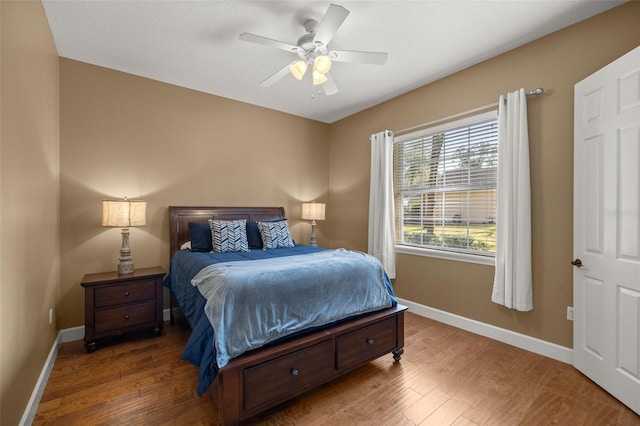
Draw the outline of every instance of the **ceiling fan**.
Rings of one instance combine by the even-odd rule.
[[[303,23],[306,33],[300,37],[295,45],[248,33],[241,34],[239,38],[241,40],[273,47],[297,54],[298,59],[288,64],[258,84],[263,87],[269,87],[289,73],[299,80],[303,78],[309,66],[312,66],[312,77],[314,85],[320,85],[327,96],[337,93],[338,89],[335,83],[328,74],[333,62],[352,62],[378,65],[382,65],[386,62],[388,54],[379,52],[329,50],[329,43],[350,12],[342,6],[331,4],[328,9],[320,24],[315,20],[309,19]]]

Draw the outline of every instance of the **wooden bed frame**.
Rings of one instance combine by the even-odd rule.
[[[224,425],[237,423],[331,380],[383,355],[391,353],[395,361],[399,361],[404,351],[404,312],[406,307],[400,305],[341,322],[313,332],[274,343],[244,354],[230,361],[219,373],[212,386],[220,420]],[[262,221],[285,219],[285,213],[283,207],[180,207],[170,206],[169,210],[170,226],[170,252],[172,257],[183,243],[190,240],[188,222],[207,223],[208,219]]]

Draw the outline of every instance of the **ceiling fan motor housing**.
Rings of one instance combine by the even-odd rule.
[[[298,39],[297,44],[297,54],[302,59],[309,62],[313,61],[317,56],[326,55],[328,50],[326,46],[319,42],[315,42],[314,39],[319,25],[317,21],[312,19],[309,19],[304,22],[304,27],[307,32]]]
[[[303,50],[306,51],[314,51],[316,47],[316,45],[313,40],[314,40],[315,34],[309,33],[304,35],[299,38],[297,44],[298,48]]]

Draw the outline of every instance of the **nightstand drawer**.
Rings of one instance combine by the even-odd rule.
[[[154,322],[155,318],[155,301],[151,301],[153,302],[124,307],[95,311],[95,333],[131,327],[141,324]]]
[[[375,358],[396,348],[397,340],[396,328],[392,323],[396,322],[396,318],[391,318],[371,325],[362,329],[340,336],[336,338],[337,352],[337,369],[349,368]]]
[[[139,281],[123,284],[96,288],[94,292],[95,301],[94,304],[95,308],[99,308],[118,305],[152,299],[155,299],[155,280],[149,280],[147,281]]]
[[[332,341],[328,340],[306,348],[247,369],[244,371],[245,391],[245,410],[253,409],[277,401],[290,394],[305,390],[327,380],[334,370],[333,346]]]

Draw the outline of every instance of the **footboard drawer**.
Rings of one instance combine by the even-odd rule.
[[[327,380],[334,370],[333,355],[333,343],[330,339],[312,346],[275,359],[244,370],[245,395],[244,399],[245,409],[249,410],[278,401],[299,393]]]
[[[337,369],[347,369],[376,358],[390,351],[396,347],[397,343],[397,329],[394,325],[397,319],[393,317],[341,336],[336,337],[337,363]]]

